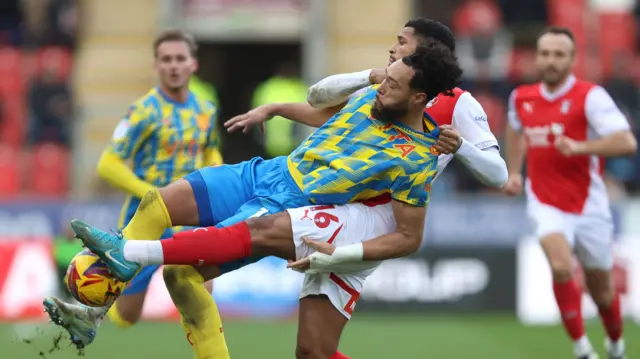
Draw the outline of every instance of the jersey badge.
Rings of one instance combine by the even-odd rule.
[[[564,100],[561,105],[561,109],[560,110],[563,115],[565,115],[569,112],[571,105],[571,101],[569,100]]]
[[[429,101],[425,107],[426,109],[431,108],[431,107],[436,105],[439,101],[439,99],[440,98],[436,97]]]

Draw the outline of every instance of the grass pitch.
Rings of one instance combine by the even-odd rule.
[[[522,327],[513,316],[481,315],[362,315],[356,315],[345,331],[341,347],[342,352],[358,359],[418,358],[531,359],[541,359],[572,358],[572,349],[561,327]],[[94,344],[86,349],[84,359],[192,359],[190,348],[178,323],[156,323],[146,322],[122,331],[108,322],[103,325]],[[225,322],[225,331],[232,359],[279,358],[294,358],[296,331],[296,321],[276,321],[230,320]],[[58,330],[54,325],[19,323],[0,324],[0,357],[10,359],[46,358],[51,359],[73,359],[77,354],[73,348],[67,348],[66,338],[60,342],[60,349],[49,353]],[[630,359],[640,355],[640,327],[633,322],[626,322],[625,335]],[[589,321],[588,331],[593,344],[604,359],[603,344],[604,334],[599,321]]]

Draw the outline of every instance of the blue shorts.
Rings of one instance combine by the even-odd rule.
[[[191,184],[199,210],[199,225],[203,227],[211,226],[224,227],[238,223],[249,218],[280,212],[290,208],[312,205],[306,196],[302,193],[289,174],[287,167],[287,157],[282,156],[269,160],[257,158],[237,164],[203,168],[186,176],[185,179]],[[262,258],[253,257],[219,266],[222,273],[233,271]]]

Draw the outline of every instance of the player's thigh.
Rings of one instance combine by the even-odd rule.
[[[262,206],[262,204],[258,199],[254,199],[242,205],[234,215],[217,224],[216,227],[222,228],[230,226],[251,218],[256,218],[265,216],[270,214],[271,210]],[[222,264],[219,267],[220,275],[239,269],[245,266],[257,262],[266,256],[260,253],[253,254],[249,257],[240,259],[235,261]],[[278,210],[275,208],[274,212]]]
[[[248,161],[233,165],[225,165],[214,167],[207,167],[199,170],[188,175],[184,178],[191,186],[195,200],[199,217],[198,226],[212,226],[221,222],[234,215],[244,203],[253,198],[253,180],[251,177],[253,172],[251,169],[254,165],[252,161]]]
[[[323,295],[310,295],[300,299],[297,345],[296,348],[296,357],[299,359],[323,359],[330,358],[337,350],[342,332],[348,320],[338,311],[334,307],[327,296]]]
[[[595,301],[598,305],[607,305],[613,300],[614,292],[614,287],[612,275],[613,259],[613,224],[610,219],[603,217],[595,217],[581,217],[577,231],[575,252],[578,259],[582,265],[585,276],[585,280],[590,293]]]
[[[313,249],[306,245],[302,240],[303,235],[313,240],[327,242],[336,246],[340,246],[363,242],[393,232],[396,226],[390,203],[373,206],[369,206],[358,203],[353,203],[348,205],[336,206],[328,205],[301,207],[287,210],[290,216],[293,239],[297,259],[303,258],[313,253]],[[354,268],[359,272],[364,269],[375,268],[378,263],[366,262],[355,264]]]
[[[576,255],[584,268],[605,271],[610,271],[613,265],[613,223],[609,218],[596,216],[582,216],[578,218],[578,224],[576,230],[576,245],[575,247]]]
[[[252,242],[252,253],[257,256],[275,256],[284,259],[292,260],[296,258],[295,251],[291,220],[288,212],[285,211],[264,216],[247,218],[246,222],[251,232]]]
[[[566,279],[566,277],[571,275],[572,267],[572,254],[575,238],[575,220],[574,216],[563,212],[553,207],[533,201],[528,204],[528,215],[530,223],[535,235],[539,241],[551,267],[555,279]]]

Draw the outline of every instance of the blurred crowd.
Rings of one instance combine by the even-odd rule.
[[[602,10],[608,1],[565,0],[561,1],[521,0],[517,1],[501,0],[417,0],[417,14],[437,19],[452,27],[458,39],[457,52],[464,69],[463,88],[472,92],[485,108],[493,131],[501,141],[506,123],[507,99],[514,86],[535,81],[535,40],[539,31],[549,24],[561,24],[569,27],[577,34],[578,54],[577,75],[603,85],[626,114],[634,129],[640,130],[640,99],[637,86],[639,77],[636,24],[640,14],[640,7],[637,3],[632,11],[612,13]],[[35,159],[35,166],[45,166],[36,159],[51,162],[50,152],[58,153],[56,161],[63,161],[60,168],[68,168],[68,160],[64,160],[65,151],[73,145],[73,98],[69,83],[77,26],[77,9],[75,0],[2,0],[0,5],[0,105],[1,151],[9,151],[7,144],[19,149],[19,153]],[[291,64],[283,64],[272,77],[256,87],[253,92],[239,95],[237,100],[255,105],[276,101],[298,101],[304,99],[304,85],[297,69],[293,72]],[[606,167],[607,181],[617,197],[640,191],[640,156],[633,158],[620,158],[609,160]],[[257,137],[256,141],[267,156],[285,154],[309,132],[279,118],[269,124],[276,129],[271,134],[289,133],[291,136]],[[468,192],[487,191],[461,166],[456,166],[454,161],[451,169],[444,174],[437,193],[447,195],[453,192]],[[12,184],[10,178],[0,181],[0,193],[3,187],[25,188],[24,183]],[[196,78],[199,85],[208,87],[215,97],[215,83],[207,84]],[[66,184],[62,184],[54,190],[64,192]],[[224,146],[234,146],[233,141],[227,141]],[[225,117],[233,115],[221,109]],[[13,66],[7,59],[17,59]],[[389,34],[390,46],[394,34]]]
[[[0,191],[5,197],[17,193],[30,193],[56,196],[65,194],[68,189],[69,148],[72,141],[71,130],[73,126],[73,98],[70,86],[70,79],[77,24],[77,11],[75,0],[2,0],[0,4],[0,151],[4,158],[0,162],[0,169],[4,174],[0,183]],[[36,178],[27,174],[44,171],[48,178]]]

